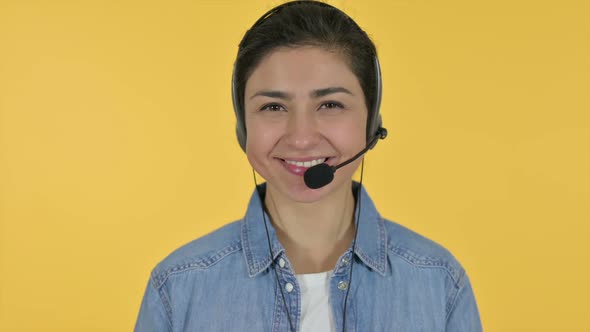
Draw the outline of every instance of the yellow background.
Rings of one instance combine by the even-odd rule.
[[[230,75],[238,43],[247,28],[278,1],[181,0],[169,1],[48,1],[0,0],[0,331],[132,331],[150,269],[176,247],[242,216],[253,187],[250,168],[234,137],[234,119],[230,97]],[[374,39],[380,53],[384,80],[383,119],[391,135],[366,157],[365,183],[382,214],[433,239],[450,249],[464,265],[472,280],[486,331],[590,331],[590,5],[588,1],[497,0],[493,1],[378,0],[348,1],[332,1],[351,15]]]

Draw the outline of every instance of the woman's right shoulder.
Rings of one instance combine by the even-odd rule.
[[[156,288],[160,287],[171,275],[182,273],[188,270],[205,270],[218,263],[227,257],[242,250],[241,236],[241,220],[239,220],[228,224],[210,233],[196,239],[176,249],[160,262],[156,266],[152,271],[151,278]]]

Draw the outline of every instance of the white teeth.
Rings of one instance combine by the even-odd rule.
[[[302,162],[296,161],[285,160],[286,163],[300,167],[310,167],[323,163],[328,159],[326,158],[322,158],[314,160]]]

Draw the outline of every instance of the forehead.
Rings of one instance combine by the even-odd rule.
[[[304,92],[311,90],[333,86],[343,86],[362,95],[362,89],[356,76],[351,70],[346,57],[342,52],[331,51],[317,47],[282,47],[275,50],[263,57],[246,82],[245,92],[246,98],[260,89],[290,90],[296,93],[298,89]]]

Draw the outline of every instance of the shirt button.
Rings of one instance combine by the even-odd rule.
[[[279,266],[282,268],[284,268],[285,264],[285,260],[282,258],[280,258],[279,261]]]
[[[348,286],[348,283],[345,281],[340,281],[338,284],[338,288],[341,290],[346,290]]]
[[[350,261],[348,256],[346,256],[342,258],[342,262],[344,265],[348,265],[348,264]]]
[[[285,288],[288,293],[292,292],[292,291],[294,287],[293,288],[293,284],[290,283],[286,283]]]

